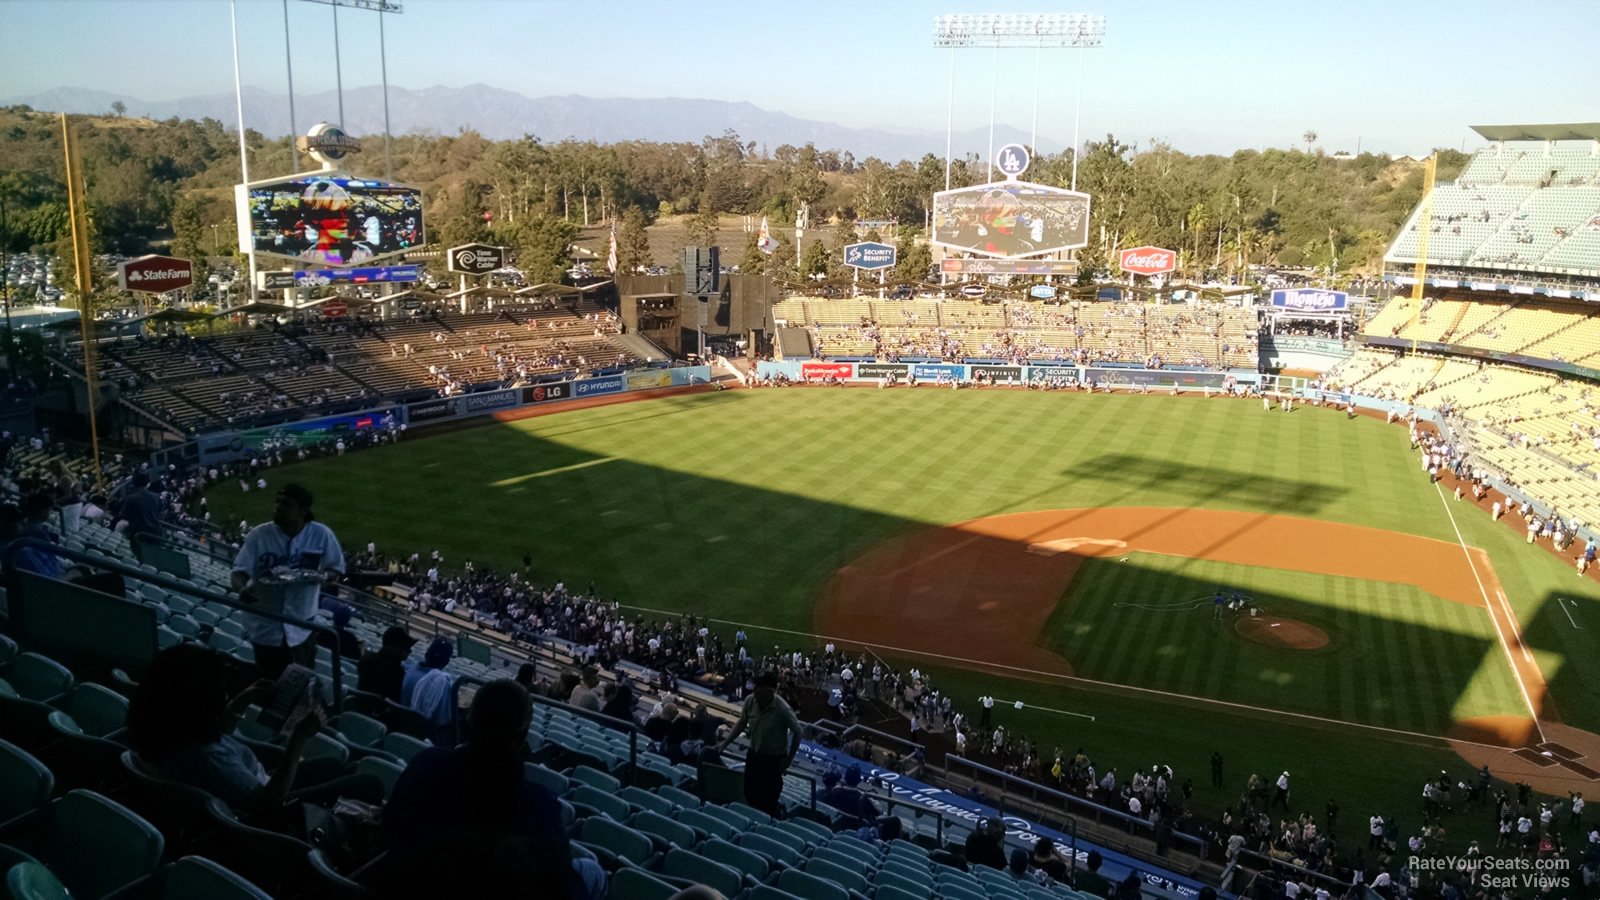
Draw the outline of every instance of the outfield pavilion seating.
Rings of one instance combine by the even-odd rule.
[[[1257,359],[1257,321],[1253,310],[1226,307],[1092,303],[1074,307],[1047,307],[1031,303],[986,304],[967,300],[926,301],[829,300],[788,298],[773,305],[774,319],[809,328],[813,346],[820,357],[929,357],[1009,360],[1021,355],[1036,361],[1072,360],[1141,364],[1152,355],[1160,355],[1167,366],[1254,367]]]
[[[587,298],[568,305],[508,304],[491,313],[438,313],[436,317],[341,323],[335,326],[259,328],[238,334],[104,340],[97,347],[101,380],[129,385],[123,399],[167,422],[190,431],[260,420],[265,416],[296,417],[369,404],[381,398],[439,390],[443,381],[428,371],[429,365],[448,367],[457,380],[472,384],[510,383],[516,375],[503,376],[482,348],[513,355],[525,363],[528,379],[609,369],[631,361],[612,339],[621,332],[617,318]],[[82,372],[82,345],[70,346],[67,363]],[[464,360],[451,359],[452,350],[466,355]]]

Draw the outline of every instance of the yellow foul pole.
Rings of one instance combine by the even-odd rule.
[[[69,210],[69,216],[83,348],[84,368],[94,476],[97,489],[104,491],[97,423],[97,408],[99,400],[98,370],[93,317],[93,282],[84,186],[76,148],[66,113],[61,113],[61,120]]]
[[[1418,216],[1418,240],[1411,298],[1414,305],[1413,316],[1406,329],[1413,332],[1412,352],[1416,352],[1418,344],[1413,327],[1420,316],[1426,276],[1429,242],[1432,226],[1431,211],[1436,174],[1437,151],[1425,161],[1423,189],[1423,196]]]

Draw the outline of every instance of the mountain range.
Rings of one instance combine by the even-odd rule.
[[[470,128],[493,140],[516,139],[528,133],[548,142],[571,138],[609,143],[631,140],[694,142],[732,130],[745,140],[773,149],[784,144],[848,151],[858,159],[874,156],[891,162],[945,152],[946,134],[934,131],[857,128],[796,117],[743,102],[680,98],[627,99],[566,96],[531,97],[479,83],[458,88],[437,86],[423,89],[389,88],[390,128],[395,135],[416,132],[449,134]],[[41,111],[109,115],[115,102],[123,103],[127,115],[163,120],[168,118],[215,119],[230,125],[237,120],[233,93],[200,95],[167,101],[150,101],[94,89],[62,87],[30,96],[5,99],[4,105],[25,105]],[[344,127],[354,135],[382,135],[384,123],[382,89],[376,85],[344,90]],[[290,128],[288,96],[248,87],[244,89],[244,111],[248,127],[264,134],[284,135]],[[339,121],[339,100],[335,91],[295,96],[295,128],[301,133],[318,121]],[[954,148],[988,148],[987,128],[955,132]],[[997,123],[994,146],[1027,141],[1027,131]],[[1046,146],[1061,146],[1058,141],[1041,139]]]

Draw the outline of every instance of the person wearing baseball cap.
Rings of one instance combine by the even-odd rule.
[[[358,663],[358,690],[377,695],[399,704],[405,672],[405,663],[418,639],[410,636],[404,626],[396,625],[388,628],[382,635],[380,649],[364,654]]]
[[[313,494],[302,485],[289,482],[277,494],[272,520],[250,530],[233,564],[232,585],[240,600],[255,610],[287,616],[288,622],[261,615],[243,616],[248,638],[254,649],[257,668],[261,676],[274,681],[291,662],[311,669],[315,661],[315,642],[308,627],[316,612],[323,582],[335,579],[345,571],[345,560],[338,539],[328,527],[313,519]]]
[[[756,676],[754,693],[746,700],[740,717],[733,730],[717,749],[720,754],[746,730],[750,732],[750,746],[745,758],[744,792],[747,804],[774,816],[781,815],[779,804],[784,776],[798,751],[803,734],[803,727],[789,706],[776,692],[778,680],[775,672],[768,671]]]

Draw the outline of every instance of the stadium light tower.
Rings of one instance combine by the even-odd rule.
[[[390,118],[386,66],[386,43],[384,21],[384,14],[399,14],[403,12],[402,5],[394,0],[304,0],[333,7],[333,24],[336,64],[336,82],[340,128],[344,127],[344,115],[338,29],[338,10],[341,6],[370,11],[379,13],[380,59],[384,117],[385,176],[388,181],[393,179],[390,157]],[[286,60],[287,56],[287,12],[285,9],[286,39]],[[291,121],[291,136],[297,134]],[[293,101],[291,96],[291,120],[293,116]]]
[[[947,14],[934,17],[934,47],[951,49],[947,122],[946,188],[950,189],[950,170],[952,153],[955,49],[993,48],[996,64],[992,82],[997,83],[998,54],[1001,49],[1035,49],[1033,132],[1029,148],[1036,151],[1040,52],[1045,48],[1082,50],[1104,46],[1106,21],[1103,15],[1080,13],[1040,13],[1036,14]],[[1072,187],[1075,191],[1079,152],[1079,128],[1083,74],[1083,59],[1081,51],[1078,57],[1077,94],[1074,117]],[[994,120],[994,89],[992,85],[989,154],[992,168]]]

